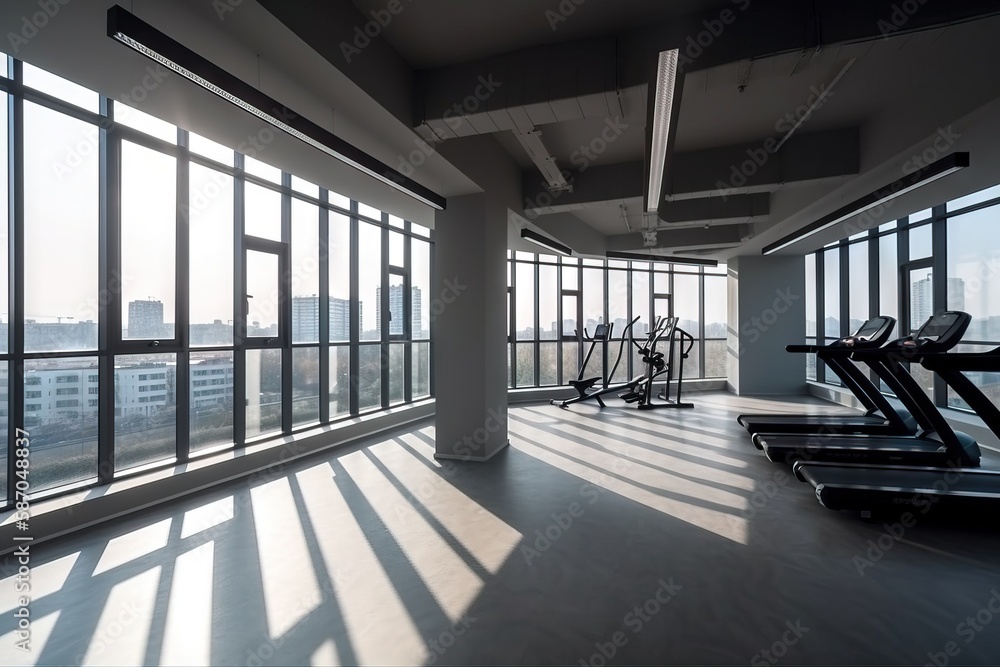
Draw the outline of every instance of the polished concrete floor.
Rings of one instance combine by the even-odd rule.
[[[720,392],[694,395],[695,410],[639,412],[625,405],[556,407],[531,404],[510,409],[510,447],[489,464],[435,462],[430,423],[303,461],[278,472],[179,501],[32,549],[32,651],[26,654],[14,648],[15,563],[8,559],[0,576],[0,664],[144,664],[213,665],[430,664],[996,664],[1000,659],[1000,536],[997,517],[984,516],[956,524],[925,517],[905,529],[826,510],[784,467],[768,463],[733,420],[739,412],[799,408],[789,402],[742,398]]]

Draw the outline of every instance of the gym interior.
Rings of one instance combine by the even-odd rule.
[[[984,0],[510,0],[500,3],[381,0],[6,0],[0,12],[0,425],[0,663],[24,665],[675,664],[995,664],[1000,651],[1000,566],[995,561],[1000,497],[1000,250],[993,241],[1000,214],[1000,7]]]

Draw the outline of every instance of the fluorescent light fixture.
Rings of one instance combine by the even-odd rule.
[[[307,119],[154,28],[120,6],[116,5],[108,9],[108,36],[127,46],[282,131],[435,209],[442,210],[446,207],[446,199]]]
[[[777,252],[795,243],[853,217],[861,214],[915,189],[969,166],[970,158],[969,152],[957,152],[949,155],[854,201],[828,214],[798,230],[763,248],[762,254],[767,255]]]
[[[661,262],[677,264],[701,266],[709,266],[713,267],[718,266],[718,261],[714,259],[695,258],[691,258],[675,256],[669,256],[658,254],[651,254],[617,251],[607,251],[605,256],[609,259],[619,259],[646,262]]]
[[[661,200],[661,186],[668,149],[678,65],[679,49],[659,52],[653,114],[652,133],[650,152],[650,167],[646,206],[647,212],[655,212]]]
[[[568,247],[544,236],[526,228],[521,230],[521,237],[524,239],[555,253],[568,256],[572,254],[572,250]]]

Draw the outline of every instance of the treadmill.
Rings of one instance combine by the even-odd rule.
[[[896,322],[894,317],[880,316],[868,320],[851,336],[841,338],[827,345],[788,345],[785,350],[792,353],[814,353],[840,378],[844,386],[856,396],[866,410],[863,414],[794,414],[764,413],[738,415],[737,420],[752,435],[759,433],[859,433],[893,435],[914,434],[917,430],[917,422],[907,410],[897,410],[870,379],[850,358],[853,351],[878,348],[885,344],[892,332]]]
[[[911,509],[925,513],[935,506],[980,510],[991,502],[995,508],[1000,508],[1000,471],[963,467],[925,467],[894,465],[839,464],[830,462],[798,461],[792,469],[797,478],[812,485],[821,504],[829,509],[860,511],[864,517],[873,513]],[[935,372],[962,397],[993,433],[1000,437],[1000,410],[963,372],[1000,372],[1000,346],[990,351],[981,353],[959,353],[928,356],[921,361],[922,365]]]
[[[880,377],[914,416],[920,428],[917,434],[906,436],[848,435],[835,433],[799,434],[756,433],[755,442],[771,461],[789,463],[799,460],[814,460],[934,466],[978,467],[980,459],[979,447],[975,440],[966,434],[954,431],[906,368],[908,362],[918,362],[926,356],[945,352],[956,346],[971,322],[971,316],[961,311],[943,311],[932,316],[914,335],[898,339],[879,349],[855,351],[852,356],[870,363]]]

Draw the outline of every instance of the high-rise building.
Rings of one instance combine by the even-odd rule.
[[[910,293],[910,317],[912,328],[918,328],[934,314],[933,302],[933,274],[929,274],[925,278],[912,283]],[[965,284],[963,279],[950,277],[947,280],[947,298],[948,308],[955,310],[965,310]]]
[[[164,330],[164,312],[163,303],[158,300],[150,299],[146,300],[136,300],[128,302],[128,338],[157,338],[163,336]]]
[[[296,296],[292,298],[292,342],[312,342],[319,341],[319,298],[316,294],[308,296]]]
[[[428,333],[422,331],[421,317],[422,311],[422,293],[419,287],[413,286],[411,290],[411,336],[416,337],[426,337]],[[394,314],[405,313],[404,290],[403,285],[391,285],[389,291],[389,311]],[[404,335],[404,317],[394,317],[390,322],[389,335]],[[377,308],[376,313],[376,328],[381,331],[381,308]],[[376,303],[381,305],[381,287],[377,287],[376,292]]]
[[[329,300],[329,333],[331,341],[345,341],[350,339],[350,301],[347,299],[331,298]],[[359,303],[359,318],[361,317],[363,304]]]

